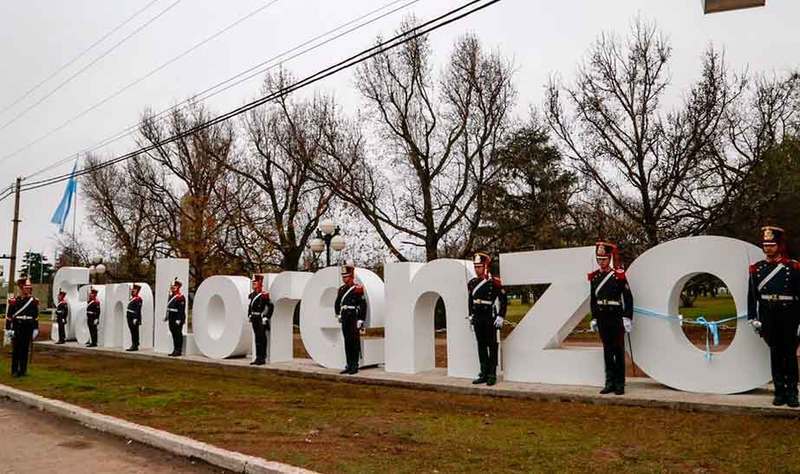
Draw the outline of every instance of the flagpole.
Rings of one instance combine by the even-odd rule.
[[[73,211],[73,245],[76,241],[76,229],[77,207],[77,184],[75,187]]]

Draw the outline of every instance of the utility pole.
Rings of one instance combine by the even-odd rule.
[[[22,178],[17,176],[16,183],[15,193],[14,214],[12,232],[12,238],[10,255],[9,260],[10,258],[9,295],[14,292],[14,286],[16,279],[16,263],[17,251],[18,231],[19,223],[21,222],[19,218],[20,196],[21,182]]]

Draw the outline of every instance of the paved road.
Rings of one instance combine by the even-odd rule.
[[[9,474],[40,472],[79,473],[112,473],[117,474],[140,473],[204,473],[225,472],[204,464],[200,464],[133,442],[129,444],[124,440],[86,428],[72,421],[60,419],[18,403],[0,400],[0,473]]]

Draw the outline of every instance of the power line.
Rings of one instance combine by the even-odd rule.
[[[33,92],[81,58],[94,48],[150,7],[160,0],[152,0],[143,7],[135,12],[122,22],[114,27],[75,56],[70,60],[59,67],[53,72],[45,78],[29,89],[23,94],[12,102],[3,107],[0,111],[1,115],[29,96]]]
[[[271,0],[270,2],[255,9],[224,28],[198,42],[186,50],[130,83],[64,122],[60,125],[36,139],[11,153],[0,158],[0,163],[26,150],[57,132],[63,129],[75,121],[120,95],[127,90],[143,81],[202,46],[215,39],[241,23],[274,4],[280,0]]]
[[[473,0],[424,23],[416,26],[385,41],[379,43],[335,64],[319,71],[278,91],[248,103],[235,109],[161,141],[76,172],[74,176],[81,176],[97,169],[101,169],[129,159],[180,139],[258,107],[275,99],[317,82],[341,71],[357,65],[371,58],[405,43],[415,38],[429,33],[474,13],[500,1],[492,0],[473,9],[448,19],[446,18],[484,0]],[[36,189],[58,183],[70,178],[74,174],[70,173],[30,183],[21,189],[26,191]]]
[[[464,18],[500,1],[501,0],[491,0],[482,4],[483,0],[473,0],[435,18],[379,43],[333,65],[319,71],[278,91],[248,103],[185,131],[167,138],[157,143],[144,147],[91,167],[85,168],[75,173],[76,177],[119,163],[180,139],[204,129],[223,122],[278,98],[324,79],[341,71],[355,66],[369,59],[401,45],[418,37],[429,33]],[[74,175],[70,173],[43,180],[21,186],[21,191],[28,191],[48,186],[70,179]],[[466,12],[458,13],[479,3],[476,7]]]
[[[198,100],[206,100],[249,80],[256,76],[312,51],[366,26],[384,18],[422,0],[407,0],[401,5],[344,31],[324,41],[305,49],[275,64],[263,67],[304,47],[385,9],[402,2],[403,0],[394,0],[382,6],[307,40],[302,43],[282,52],[208,88],[173,106],[163,110],[153,117],[158,119],[190,102]],[[73,160],[87,153],[98,149],[135,133],[139,126],[138,122],[90,147],[71,154],[24,177],[25,180]],[[246,74],[247,76],[236,82],[228,84]],[[224,88],[213,91],[227,84]]]
[[[38,100],[24,109],[11,119],[0,125],[0,132],[15,122],[53,95],[59,90],[65,86],[75,78],[90,68],[95,64],[107,56],[121,45],[158,19],[182,1],[176,0],[155,16],[134,30],[112,46],[96,58],[61,82],[61,83]]]

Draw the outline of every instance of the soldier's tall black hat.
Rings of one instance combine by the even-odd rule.
[[[477,265],[481,264],[488,267],[491,263],[491,257],[488,253],[482,252],[478,252],[474,254],[473,263]]]
[[[353,262],[351,261],[344,261],[340,266],[340,272],[342,276],[350,276],[354,275],[355,270],[355,266]]]
[[[785,229],[774,226],[765,226],[761,228],[762,232],[762,244],[780,244],[784,242]]]
[[[609,258],[612,266],[616,266],[618,263],[618,246],[615,244],[605,240],[600,240],[595,243],[595,254],[597,258]]]

